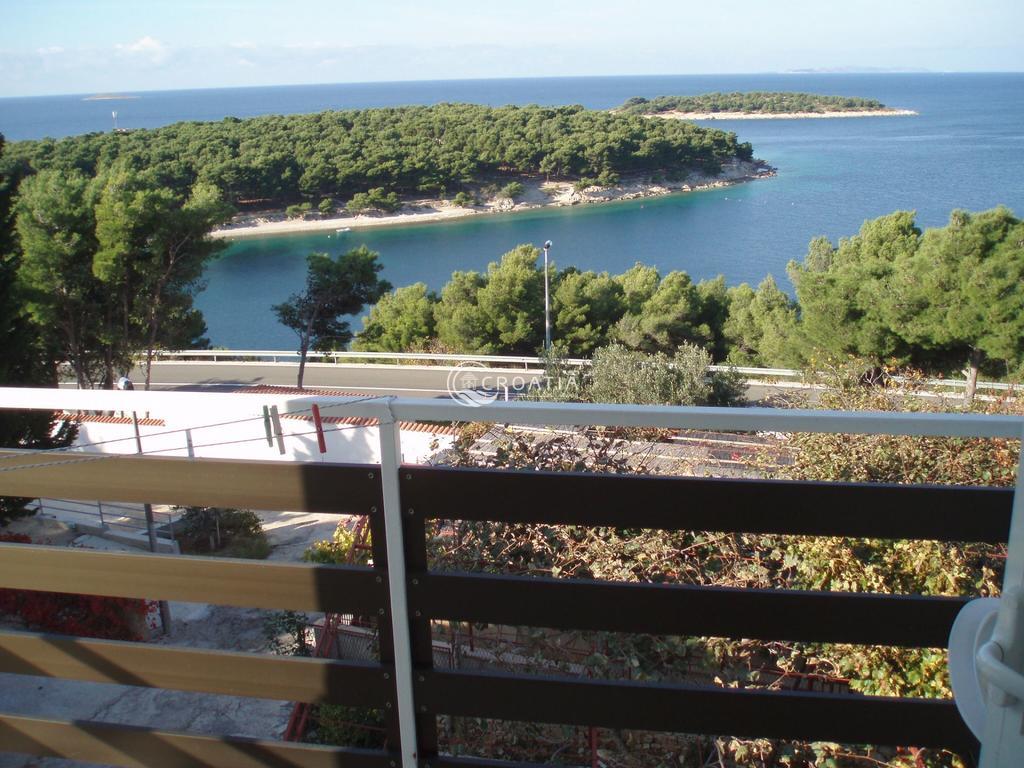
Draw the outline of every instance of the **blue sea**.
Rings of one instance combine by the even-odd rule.
[[[762,75],[567,78],[356,84],[130,93],[137,98],[113,101],[84,101],[82,96],[0,99],[0,133],[13,140],[111,129],[111,110],[117,110],[119,127],[153,127],[183,120],[217,120],[223,117],[442,102],[569,104],[608,109],[634,96],[753,90],[784,90],[867,97],[921,113],[917,116],[844,119],[713,121],[707,124],[733,131],[754,145],[755,155],[778,168],[778,177],[724,189],[638,201],[472,218],[468,220],[332,234],[293,235],[236,242],[206,273],[207,287],[198,297],[214,345],[238,348],[291,348],[295,338],[274,320],[270,307],[302,287],[305,255],[314,249],[333,253],[364,243],[381,254],[385,277],[397,286],[420,281],[438,289],[456,269],[481,269],[517,244],[554,240],[552,255],[558,265],[620,272],[639,260],[664,270],[684,269],[697,280],[723,274],[729,284],[756,283],[770,273],[789,289],[784,270],[789,259],[802,259],[811,238],[822,234],[834,240],[854,234],[864,220],[898,210],[917,210],[920,226],[943,225],[954,208],[981,210],[1003,203],[1024,217],[1024,74],[780,74]]]

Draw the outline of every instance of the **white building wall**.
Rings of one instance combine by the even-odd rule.
[[[188,413],[148,413],[150,417],[164,420],[165,426],[140,425],[139,429],[143,454],[163,456],[189,456],[188,441],[190,435],[195,457],[292,461],[316,461],[332,463],[380,463],[378,427],[323,423],[327,453],[320,454],[312,419],[280,418],[285,451],[281,454],[276,437],[268,446],[262,414],[254,417],[252,411],[206,410],[191,409]],[[112,453],[136,453],[135,433],[132,423],[85,422],[80,423],[76,445],[84,450]],[[435,451],[451,447],[452,436],[402,429],[401,438],[404,463],[424,463]],[[328,408],[323,408],[322,415],[329,416]]]

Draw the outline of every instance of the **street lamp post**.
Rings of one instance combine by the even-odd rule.
[[[544,301],[545,323],[545,351],[550,351],[551,345],[550,303],[549,294],[548,252],[552,245],[552,241],[548,240],[543,244],[544,264]]]

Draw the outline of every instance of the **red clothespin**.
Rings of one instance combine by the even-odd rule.
[[[319,452],[324,455],[327,451],[327,450],[324,430],[318,405],[312,404],[311,409],[318,442]]]

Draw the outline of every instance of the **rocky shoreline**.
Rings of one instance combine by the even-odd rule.
[[[474,190],[480,203],[469,207],[459,207],[450,201],[432,198],[407,200],[399,211],[389,214],[357,214],[340,213],[326,218],[312,213],[301,219],[288,219],[282,211],[268,211],[238,215],[230,224],[211,233],[213,237],[231,239],[319,231],[338,231],[383,226],[397,226],[454,219],[478,215],[508,213],[547,207],[559,207],[622,201],[718,188],[776,175],[776,169],[762,160],[742,161],[736,160],[724,165],[720,174],[709,176],[694,173],[672,180],[644,176],[624,177],[615,186],[593,186],[578,190],[573,182],[553,181],[527,177],[516,179],[523,184],[524,193],[515,200],[498,197],[487,197],[482,194],[488,185],[480,184]]]

